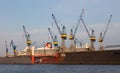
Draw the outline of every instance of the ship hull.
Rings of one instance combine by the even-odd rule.
[[[54,64],[58,63],[58,57],[54,56],[42,56],[40,57],[35,57],[35,64]]]
[[[0,57],[0,64],[54,64],[58,63],[58,57],[56,56],[16,56],[14,57]]]
[[[120,50],[106,50],[102,51],[91,51],[77,52],[69,52],[59,53],[59,64],[120,64]]]
[[[32,64],[31,56],[17,56],[15,57],[0,57],[0,64]]]

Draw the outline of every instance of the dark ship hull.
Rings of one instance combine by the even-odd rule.
[[[15,57],[0,57],[0,64],[32,64],[31,56],[17,56]]]
[[[120,64],[120,50],[105,50],[101,51],[91,51],[77,52],[71,52],[59,53],[59,64]]]
[[[54,56],[36,56],[38,57],[34,56],[31,56],[27,55],[29,56],[25,55],[27,56],[22,56],[8,57],[0,57],[0,64],[54,64],[58,63],[58,57]]]

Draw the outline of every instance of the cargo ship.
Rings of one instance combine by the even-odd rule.
[[[48,46],[45,47],[35,48],[35,46],[29,47],[28,45],[26,48],[20,51],[18,51],[13,55],[9,55],[7,51],[6,54],[6,56],[4,57],[0,57],[0,64],[51,64],[59,62],[58,61],[58,49],[55,49]]]
[[[65,33],[65,25],[60,31],[60,28],[58,24],[54,15],[53,13],[52,16],[54,20],[55,23],[60,35],[61,35],[61,40],[62,42],[60,47],[59,58],[59,63],[57,64],[120,64],[120,49],[118,50],[106,50],[106,49],[103,45],[103,41],[105,37],[106,33],[108,29],[108,27],[111,21],[112,15],[110,15],[109,19],[105,28],[105,30],[102,34],[101,32],[98,40],[99,44],[99,48],[98,49],[100,50],[95,50],[98,48],[95,48],[94,43],[95,41],[96,43],[96,39],[94,29],[91,29],[91,34],[89,31],[83,18],[82,17],[84,10],[85,9],[83,9],[79,18],[78,24],[77,25],[74,30],[72,29],[71,28],[69,39],[71,42],[71,44],[69,48],[66,48],[65,41],[67,38],[67,33]],[[86,47],[77,48],[75,47],[76,45],[76,37],[75,35],[79,25],[80,25],[80,20],[82,23],[82,24],[84,27],[89,38],[90,44]]]
[[[0,64],[33,64],[32,61],[32,57],[30,56],[16,56],[14,57],[0,57]]]
[[[34,44],[36,42],[32,42],[30,39],[30,34],[27,32],[26,31],[25,27],[23,24],[23,29],[25,34],[26,40],[26,48],[20,51],[18,51],[16,50],[16,46],[14,42],[13,41],[12,39],[10,45],[13,49],[13,51],[14,55],[10,55],[8,51],[7,45],[7,41],[5,39],[6,51],[6,56],[4,57],[0,57],[0,64],[50,64],[57,63],[58,61],[58,51],[59,49],[55,47],[53,49],[52,44],[51,42],[43,43],[45,44],[41,46],[43,47],[35,47]],[[57,44],[55,41],[55,45],[57,46]]]
[[[59,64],[120,64],[120,50],[104,50],[100,51],[101,50],[97,51],[88,51],[74,52],[65,52],[59,53]]]
[[[111,20],[112,15],[111,15],[107,25],[104,34],[100,33],[99,41],[98,42],[100,43],[99,50],[96,50],[95,46],[94,45],[95,40],[96,42],[95,32],[94,34],[94,29],[92,29],[91,34],[89,32],[87,28],[83,19],[81,18],[82,16],[80,16],[79,22],[74,31],[74,34],[72,29],[70,33],[69,39],[71,42],[70,47],[66,47],[65,42],[66,38],[67,40],[67,35],[65,31],[65,26],[62,27],[62,30],[60,30],[60,27],[59,27],[55,17],[52,13],[52,16],[53,18],[60,35],[61,39],[61,44],[62,45],[58,46],[58,42],[56,37],[51,36],[53,40],[54,47],[52,47],[52,43],[48,43],[45,45],[44,43],[44,47],[39,48],[35,49],[35,47],[31,44],[33,44],[31,40],[30,39],[30,35],[26,32],[25,27],[24,25],[23,28],[23,29],[25,33],[26,38],[26,42],[27,46],[24,50],[16,52],[15,45],[13,45],[14,55],[15,56],[9,56],[8,53],[7,44],[6,47],[6,57],[0,57],[0,64],[120,64],[120,49],[112,50],[106,50],[102,44],[107,30]],[[86,45],[86,47],[76,47],[76,40],[77,40],[75,36],[76,31],[80,22],[81,20],[84,26],[87,33],[89,37],[90,43],[89,45]],[[50,28],[48,29],[50,33],[51,34]],[[83,14],[83,10],[81,14],[81,15]]]
[[[0,57],[0,64],[108,64],[108,65],[112,64],[116,65],[120,65],[120,51],[119,49],[113,50],[103,50],[91,51],[87,51],[83,50],[84,49],[86,48],[78,48],[78,50],[75,52],[76,51],[72,52],[67,50],[67,52],[58,52],[54,51],[54,53],[52,49],[46,50],[46,54],[43,54],[42,53],[43,53],[41,49],[41,51],[41,54],[33,55],[24,55],[12,57]],[[36,52],[39,52],[40,50],[38,51]],[[80,49],[81,49],[82,49],[81,51]],[[51,54],[48,54],[49,53]]]

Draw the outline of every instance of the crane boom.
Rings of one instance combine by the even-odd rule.
[[[32,42],[30,39],[30,34],[27,33],[24,25],[23,24],[23,29],[25,34],[26,40],[27,45],[30,46]]]
[[[90,34],[87,28],[83,19],[81,17],[81,20],[86,31],[90,39]]]
[[[10,47],[12,46],[13,48],[14,45],[13,40],[11,40]]]
[[[100,50],[104,50],[103,45],[102,44],[105,37],[107,31],[110,23],[111,21],[112,16],[111,14],[107,24],[104,32],[102,36],[102,33],[100,33],[100,36],[98,41],[100,42],[100,47],[99,48]],[[105,48],[106,48],[106,47],[105,46]]]
[[[16,46],[17,47],[14,43],[13,40],[11,40],[10,47],[12,46],[13,50],[16,50]]]
[[[56,25],[59,32],[59,34],[61,34],[60,27],[59,27],[55,17],[53,13],[52,15],[53,19]]]
[[[111,14],[107,24],[105,31],[103,35],[103,39],[104,39],[107,31],[112,18],[112,16]]]
[[[5,39],[5,43],[6,49],[8,49],[7,46],[7,41]]]
[[[54,38],[52,32],[49,27],[48,29],[53,42],[54,46],[57,47],[58,45],[57,36],[55,34]]]
[[[54,42],[54,38],[50,29],[51,28],[48,28],[49,32],[53,42]]]
[[[74,37],[76,33],[79,26],[80,21],[84,12],[84,10],[83,8],[79,18],[77,25],[74,31],[74,35],[73,33]]]
[[[28,40],[28,35],[26,31],[25,26],[23,24],[23,28],[26,39]]]
[[[6,51],[6,55],[8,58],[8,52],[7,41],[5,40]]]
[[[15,57],[16,55],[16,47],[18,47],[14,44],[13,40],[11,40],[10,47],[12,46],[14,54]]]

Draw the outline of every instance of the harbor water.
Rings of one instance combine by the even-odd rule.
[[[30,65],[2,65],[1,63],[0,68],[0,73],[120,73],[120,65],[59,65],[45,64]]]

